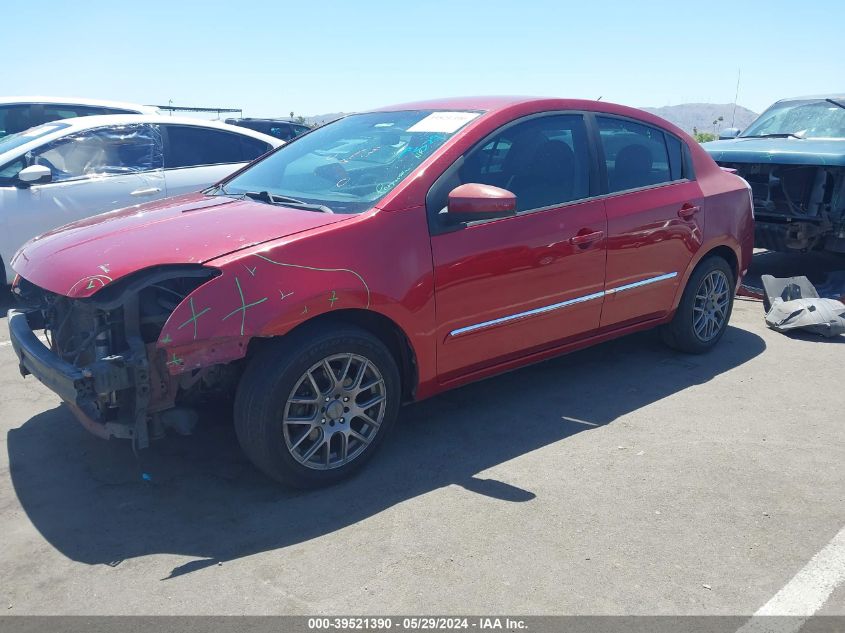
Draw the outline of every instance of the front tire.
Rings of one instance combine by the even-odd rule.
[[[735,281],[733,272],[729,264],[721,257],[712,255],[700,262],[689,278],[680,302],[672,321],[661,328],[662,338],[667,345],[682,352],[697,354],[707,352],[715,346],[724,334],[731,315],[734,298]]]
[[[401,393],[399,372],[395,361],[386,346],[372,334],[356,327],[341,325],[308,328],[272,342],[253,357],[240,381],[235,400],[235,428],[241,446],[251,461],[270,477],[288,486],[306,488],[328,485],[346,478],[362,467],[378,448],[398,414]]]

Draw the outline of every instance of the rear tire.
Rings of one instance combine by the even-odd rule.
[[[351,476],[371,458],[397,417],[401,394],[399,373],[396,362],[384,344],[367,331],[348,325],[319,325],[271,342],[253,357],[241,379],[236,393],[234,414],[237,437],[245,453],[256,466],[273,479],[291,487],[308,488],[329,485]]]
[[[735,290],[734,274],[729,264],[720,256],[710,255],[700,262],[691,275],[684,290],[681,300],[672,321],[661,328],[662,339],[668,346],[683,352],[697,354],[707,352],[717,344],[724,334],[731,316]]]

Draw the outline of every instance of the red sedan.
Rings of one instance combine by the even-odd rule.
[[[751,201],[746,181],[720,169],[692,138],[665,121],[641,111],[612,104],[578,100],[481,97],[413,103],[350,116],[299,137],[206,191],[112,212],[68,226],[29,242],[13,260],[22,307],[10,311],[8,322],[20,366],[59,394],[87,428],[102,436],[130,438],[140,448],[169,428],[188,433],[196,417],[193,404],[214,392],[233,395],[236,433],[249,458],[271,477],[294,486],[324,485],[350,475],[375,452],[405,401],[422,399],[462,384],[638,330],[660,326],[667,344],[695,354],[712,349],[726,329],[736,288],[750,263],[753,241]],[[33,333],[44,328],[49,348]]]

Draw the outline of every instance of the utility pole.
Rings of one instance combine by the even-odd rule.
[[[740,82],[741,72],[741,68],[738,69],[738,74],[736,88],[735,96],[731,125],[732,128],[735,127],[735,116],[737,104]]]

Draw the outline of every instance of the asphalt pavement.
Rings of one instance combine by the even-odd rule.
[[[6,614],[480,614],[752,614],[779,598],[819,602],[818,613],[845,615],[845,590],[837,537],[845,525],[845,390],[843,386],[845,340],[779,334],[765,328],[761,303],[740,298],[722,344],[706,356],[686,356],[666,349],[653,331],[634,335],[456,390],[403,409],[397,426],[367,470],[352,480],[322,491],[292,492],[279,487],[254,470],[239,451],[228,410],[206,411],[192,437],[168,437],[135,456],[127,443],[90,437],[51,391],[19,373],[4,323],[0,323],[0,582],[0,606]],[[837,268],[845,258],[762,254],[756,256],[754,276],[771,269]]]

